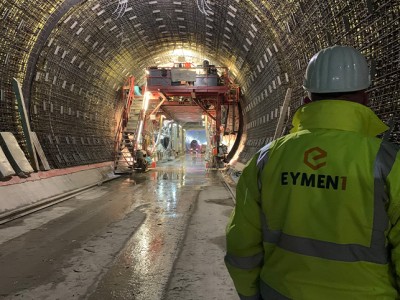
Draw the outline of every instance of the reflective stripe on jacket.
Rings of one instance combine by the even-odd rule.
[[[325,100],[311,103],[299,108],[293,119],[293,128],[290,134],[272,142],[259,151],[243,171],[237,187],[235,209],[227,228],[227,253],[225,261],[238,293],[243,299],[274,299],[399,299],[396,287],[400,283],[396,274],[400,274],[400,159],[397,147],[374,137],[388,129],[370,109],[357,103],[337,100]]]

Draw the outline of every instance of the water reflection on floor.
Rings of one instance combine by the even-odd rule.
[[[115,264],[105,276],[90,299],[162,299],[163,288],[168,280],[173,263],[179,252],[180,243],[184,236],[186,225],[195,205],[196,200],[202,187],[221,183],[217,173],[207,171],[205,159],[201,156],[193,158],[188,154],[172,161],[158,163],[156,168],[145,173],[135,173],[125,180],[124,184],[131,184],[133,188],[131,197],[135,197],[135,202],[138,208],[145,212],[147,216],[144,222],[128,242]]]

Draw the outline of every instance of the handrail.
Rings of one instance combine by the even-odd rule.
[[[128,78],[129,90],[128,95],[124,104],[124,106],[118,126],[116,132],[114,143],[114,169],[115,167],[115,163],[118,158],[119,154],[120,156],[119,149],[121,144],[122,138],[122,134],[127,125],[128,119],[129,119],[130,109],[132,103],[134,98],[134,77],[132,76]],[[126,156],[123,156],[126,161],[128,162],[125,157]],[[123,91],[124,94],[124,87],[122,87]]]

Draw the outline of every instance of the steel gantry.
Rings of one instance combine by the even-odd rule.
[[[237,108],[239,101],[239,87],[230,80],[228,68],[205,65],[201,67],[193,67],[189,64],[180,64],[172,68],[156,67],[146,69],[146,85],[141,88],[135,86],[134,77],[127,78],[127,83],[122,89],[123,100],[125,104],[122,111],[120,121],[116,131],[114,167],[116,173],[130,172],[134,168],[137,152],[143,151],[149,155],[153,154],[155,148],[159,141],[154,141],[154,123],[162,128],[163,118],[167,118],[185,127],[198,126],[206,119],[207,135],[210,135],[209,144],[212,166],[221,167],[226,157],[226,146],[221,144],[222,135],[227,132],[228,119],[232,125],[228,133],[236,133],[239,126],[235,126],[235,111],[237,116]],[[229,117],[228,111],[231,106],[233,114]]]
[[[192,67],[187,64],[180,64],[175,67],[168,68],[154,67],[146,69],[146,85],[145,90],[149,97],[154,108],[149,115],[166,114],[175,120],[180,123],[201,122],[201,115],[207,115],[212,121],[214,134],[212,139],[213,155],[217,157],[221,143],[221,134],[227,123],[223,124],[222,115],[222,106],[237,105],[239,101],[239,86],[233,83],[228,76],[229,72],[227,67],[216,67],[207,65],[200,67]]]

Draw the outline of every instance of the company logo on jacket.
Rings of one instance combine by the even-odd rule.
[[[293,185],[317,188],[324,189],[342,190],[346,190],[347,184],[347,177],[345,176],[310,173],[298,172],[281,172],[281,185]],[[321,169],[327,165],[327,161],[328,153],[324,150],[319,147],[314,147],[305,151],[303,161],[306,166],[315,171]]]

